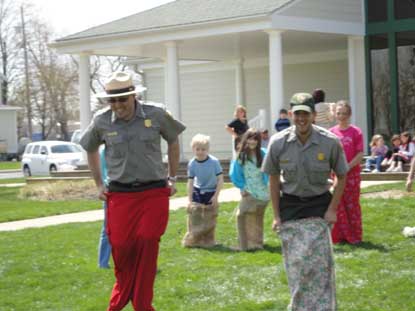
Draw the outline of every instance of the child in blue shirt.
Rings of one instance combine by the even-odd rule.
[[[188,230],[183,240],[183,246],[188,247],[210,247],[216,244],[214,236],[218,206],[218,197],[223,184],[223,173],[222,168],[218,159],[208,154],[210,144],[210,140],[209,136],[198,134],[193,137],[191,145],[195,157],[188,162],[188,177],[187,190],[189,203],[188,204]]]
[[[263,248],[263,226],[265,209],[270,199],[268,187],[268,175],[260,171],[262,163],[265,156],[265,149],[261,149],[261,133],[257,130],[251,128],[243,135],[236,158],[231,164],[230,171],[230,178],[234,185],[240,189],[241,193],[241,200],[238,207],[237,218],[237,225],[240,250],[254,250]]]

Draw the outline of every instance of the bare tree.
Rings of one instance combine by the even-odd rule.
[[[8,104],[12,86],[17,79],[19,68],[18,63],[20,50],[18,46],[19,42],[16,39],[16,27],[18,24],[15,17],[18,13],[17,1],[9,0],[0,0],[0,55],[1,73],[2,77],[1,81],[0,90],[1,102],[4,104]]]
[[[68,123],[75,114],[74,112],[77,108],[77,92],[76,87],[78,76],[75,65],[69,57],[59,55],[47,46],[52,33],[46,25],[40,22],[35,22],[33,26],[32,40],[29,44],[29,48],[30,56],[36,70],[34,74],[36,84],[36,93],[40,95],[36,99],[37,114],[39,119],[43,125],[46,133],[47,124],[50,124],[59,135],[65,140],[69,140],[69,134]]]

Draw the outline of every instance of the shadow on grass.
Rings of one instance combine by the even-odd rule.
[[[385,253],[390,251],[389,250],[388,248],[381,244],[375,244],[369,241],[364,241],[362,242],[357,244],[353,244],[341,243],[337,244],[335,248],[335,251],[340,253],[344,253],[357,249],[374,250]]]

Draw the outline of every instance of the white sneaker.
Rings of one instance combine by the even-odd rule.
[[[386,168],[386,172],[391,172],[395,170],[395,167],[390,166],[387,170]]]
[[[371,170],[367,168],[365,168],[361,171],[368,173],[366,172],[371,172]]]
[[[379,170],[375,169],[370,172],[374,173],[379,173]]]
[[[396,167],[393,171],[394,172],[402,172],[403,170],[401,166]]]

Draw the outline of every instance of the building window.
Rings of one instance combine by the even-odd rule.
[[[368,22],[382,22],[387,21],[387,1],[389,0],[367,0],[368,14]]]
[[[410,32],[401,32],[396,34],[397,57],[398,63],[398,70],[399,112],[399,124],[401,132],[407,130],[413,132],[415,129],[415,31]]]
[[[394,3],[395,15],[395,19],[404,19],[415,18],[415,0],[395,0]]]
[[[382,134],[387,139],[392,136],[391,116],[390,112],[391,102],[391,89],[390,68],[388,44],[388,39],[387,34],[380,34],[378,35],[373,35],[369,37],[369,43],[371,63],[372,106],[373,130],[373,134]]]

